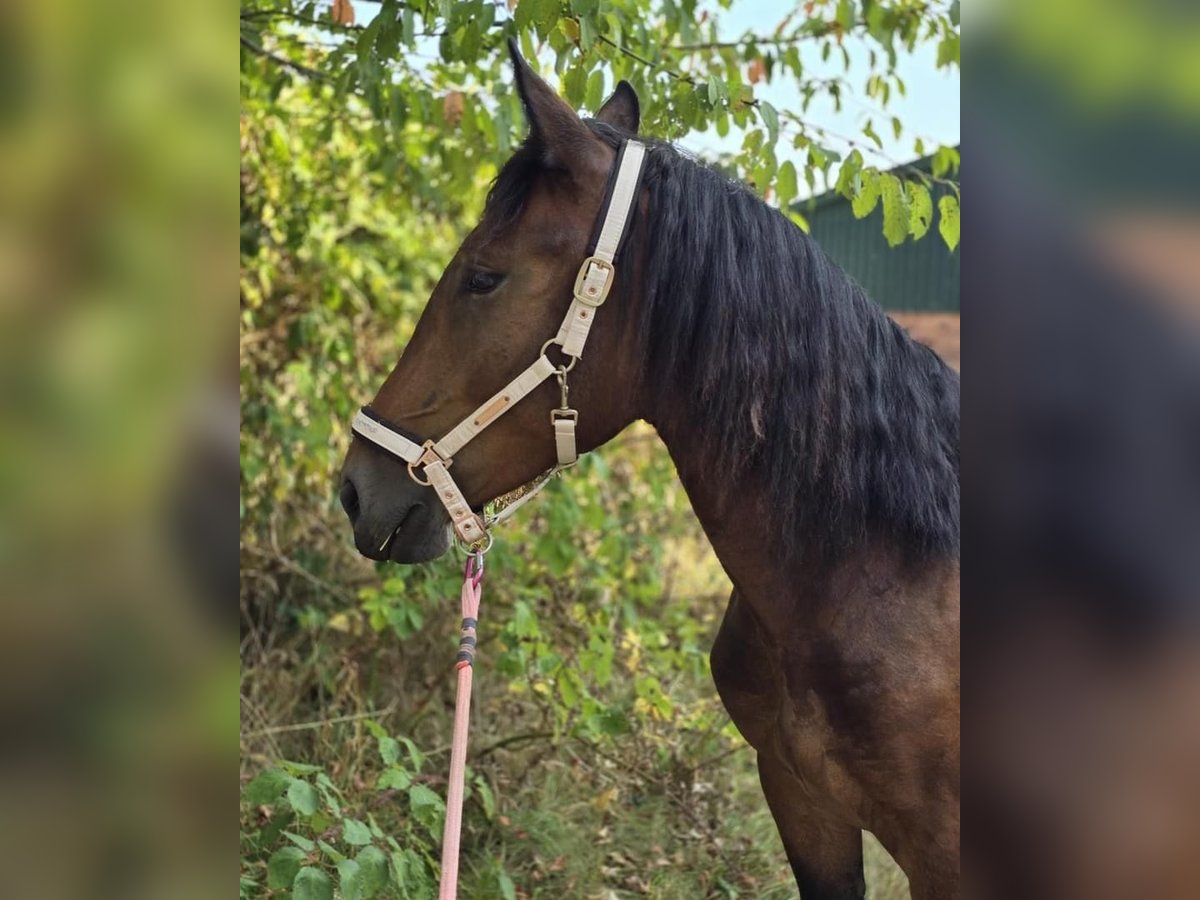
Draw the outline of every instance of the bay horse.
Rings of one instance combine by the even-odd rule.
[[[800,229],[745,188],[662,142],[638,137],[646,155],[621,266],[570,383],[581,452],[601,446],[637,418],[652,423],[734,588],[710,657],[716,689],[737,728],[756,752],[761,785],[804,900],[864,898],[862,830],[870,830],[897,860],[918,900],[959,894],[959,378],[934,352],[910,339]],[[623,81],[592,119],[582,119],[530,68],[510,42],[517,88],[529,122],[529,137],[498,173],[482,216],[441,277],[401,358],[370,405],[374,415],[416,440],[445,433],[522,370],[560,326],[621,146],[637,134],[640,115],[636,93]],[[356,436],[343,466],[340,494],[361,554],[408,564],[441,556],[451,545],[450,517],[431,490],[408,476],[402,460]],[[559,392],[548,379],[454,457],[454,479],[473,510],[525,484],[555,464],[555,439],[547,421]]]

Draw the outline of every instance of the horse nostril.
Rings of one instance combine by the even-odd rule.
[[[354,524],[360,511],[360,505],[358,493],[353,483],[348,479],[343,481],[339,494],[340,501],[352,524]]]

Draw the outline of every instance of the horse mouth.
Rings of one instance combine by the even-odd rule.
[[[420,513],[425,507],[421,504],[414,504],[404,514],[383,540],[372,557],[380,561],[388,561],[403,564],[427,561],[443,554],[450,544],[446,534],[448,527],[440,527],[435,523],[430,522]]]

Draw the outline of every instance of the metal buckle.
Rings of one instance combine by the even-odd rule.
[[[612,264],[595,256],[589,256],[583,262],[578,272],[573,291],[574,298],[583,305],[595,308],[600,306],[606,299],[614,280],[615,271]],[[584,284],[592,265],[600,267],[604,271],[605,277],[603,285],[597,290],[594,285],[585,288]]]
[[[560,408],[551,411],[551,420],[552,424],[559,419],[570,419],[574,421],[578,420],[579,414],[577,410],[568,408]]]
[[[407,465],[409,475],[413,481],[422,486],[429,486],[430,482],[427,477],[423,482],[414,470],[418,465],[423,467],[435,462],[443,462],[447,470],[452,466],[452,460],[444,460],[434,448],[435,441],[427,440],[421,445],[424,452],[416,461]]]

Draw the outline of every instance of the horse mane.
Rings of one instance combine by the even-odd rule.
[[[778,522],[784,553],[837,557],[869,537],[889,537],[917,557],[957,556],[959,545],[959,377],[932,350],[912,340],[804,231],[740,184],[662,141],[637,137],[648,146],[642,181],[649,194],[648,215],[637,217],[629,244],[646,259],[639,327],[645,390],[655,410],[668,410],[685,398],[689,420],[704,423],[702,454],[706,468],[730,485],[747,475],[761,488],[770,516]],[[503,221],[515,221],[535,167],[521,150],[499,173],[488,199],[488,213]],[[628,136],[600,122],[587,122],[595,134],[615,148]]]

